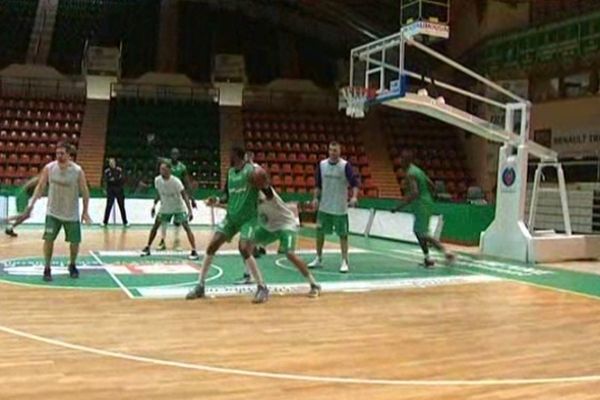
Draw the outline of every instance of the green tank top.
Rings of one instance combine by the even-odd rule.
[[[254,168],[251,164],[245,164],[243,168],[237,172],[235,168],[229,168],[227,184],[229,196],[227,207],[227,215],[230,220],[243,223],[257,217],[258,195],[259,191],[252,185],[250,177],[253,172]]]
[[[419,195],[415,201],[421,203],[432,205],[434,202],[430,189],[427,176],[423,170],[413,164],[412,163],[407,172],[407,175],[414,177],[419,191]]]
[[[184,177],[187,172],[187,168],[185,164],[183,162],[179,161],[176,165],[171,161],[172,165],[172,175],[173,175],[179,179],[185,184]]]

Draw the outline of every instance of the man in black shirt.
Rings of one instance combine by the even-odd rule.
[[[116,160],[113,158],[109,158],[109,165],[104,172],[104,180],[106,185],[107,201],[103,222],[103,227],[108,224],[109,217],[113,207],[116,198],[120,211],[122,220],[124,225],[128,225],[124,201],[124,191],[123,187],[124,183],[124,178],[122,169],[116,165]]]

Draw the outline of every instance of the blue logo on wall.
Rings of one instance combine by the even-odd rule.
[[[506,187],[510,187],[515,183],[516,179],[516,172],[514,168],[512,167],[506,167],[503,172],[502,175],[502,179],[503,183]]]

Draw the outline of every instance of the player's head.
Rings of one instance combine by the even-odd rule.
[[[169,179],[171,175],[171,170],[172,168],[171,163],[167,162],[161,162],[159,167],[159,171],[162,178],[165,179]]]
[[[178,148],[172,148],[171,151],[170,156],[171,154],[171,159],[173,162],[177,162],[178,161],[180,156],[180,152]]]
[[[414,156],[411,150],[405,149],[401,151],[400,158],[400,165],[402,169],[406,169],[412,164],[414,160]]]
[[[332,141],[334,142],[330,142],[328,149],[329,155],[329,159],[334,162],[336,162],[340,159],[341,155],[341,146],[338,142]]]
[[[57,143],[56,148],[56,160],[60,163],[64,163],[70,160],[70,145],[63,141]]]
[[[116,159],[113,157],[112,157],[108,159],[108,163],[111,169],[112,168],[116,168]]]
[[[245,158],[246,152],[244,148],[243,147],[239,145],[235,145],[231,150],[230,157],[232,167],[233,166],[239,166],[245,162]]]
[[[244,156],[244,160],[248,163],[254,163],[254,153],[251,151],[246,151]]]

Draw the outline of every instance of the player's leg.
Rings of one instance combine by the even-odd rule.
[[[262,274],[253,255],[254,244],[248,239],[240,238],[238,249],[247,269],[257,284],[257,289],[252,303],[263,303],[267,301],[269,293],[268,289],[264,282]]]
[[[52,280],[51,269],[54,245],[54,241],[55,241],[59,233],[62,226],[59,220],[51,216],[46,216],[44,232],[43,237],[44,243],[43,247],[44,257],[44,268],[43,279],[48,282]]]
[[[128,226],[129,225],[127,217],[127,215],[125,207],[125,199],[123,190],[121,189],[116,195],[117,202],[119,209],[123,225]]]
[[[322,288],[318,284],[309,270],[307,265],[301,258],[296,255],[297,232],[293,231],[281,231],[278,233],[279,245],[279,249],[285,253],[287,258],[309,282],[310,286],[309,297],[319,297]]]
[[[325,234],[332,234],[333,230],[333,225],[330,214],[324,213],[319,211],[317,214],[316,237],[316,250],[317,254],[315,259],[307,265],[310,268],[318,268],[322,267],[322,256],[325,239]]]
[[[157,248],[157,250],[162,251],[166,250],[166,236],[167,234],[168,222],[162,222],[160,226],[160,239],[159,244]]]
[[[180,238],[182,227],[181,223],[174,222],[174,227],[175,225],[174,232],[174,236],[173,249],[175,250],[179,250],[181,249],[181,245]]]
[[[429,244],[424,233],[416,231],[414,233],[421,248],[424,256],[424,265],[426,268],[433,267],[435,264],[434,260],[430,257],[429,248]]]
[[[103,221],[103,226],[107,225],[109,220],[110,214],[113,208],[115,200],[115,195],[112,189],[108,188],[107,199],[104,216]]]
[[[192,231],[188,221],[186,220],[180,222],[182,227],[185,231],[187,235],[188,240],[191,247],[191,251],[189,257],[190,260],[198,260],[199,258],[197,251],[195,237],[194,233]],[[187,215],[183,218],[187,219]]]
[[[199,274],[199,283],[187,294],[186,299],[191,300],[205,297],[205,280],[215,254],[221,247],[225,243],[230,241],[239,231],[239,227],[237,224],[233,223],[226,217],[219,225],[216,231],[212,237],[206,249],[206,253],[201,266]]]
[[[429,235],[425,235],[424,240],[433,247],[444,254],[447,264],[451,264],[455,261],[456,257],[454,253],[450,251],[438,240]]]
[[[349,228],[349,221],[347,213],[346,215],[333,216],[334,222],[334,226],[335,230],[339,237],[342,256],[342,262],[339,270],[341,273],[345,273],[349,272],[349,244],[348,240]]]
[[[63,224],[65,232],[65,240],[69,243],[70,247],[70,260],[68,268],[70,277],[76,280],[79,276],[79,272],[77,266],[77,261],[81,240],[81,226],[79,221],[64,221]]]
[[[160,227],[164,224],[163,219],[167,218],[163,215],[159,214],[155,219],[154,223],[150,231],[148,240],[147,244],[143,249],[141,253],[141,256],[150,256],[151,254],[151,248],[152,244],[156,237],[159,227]]]

